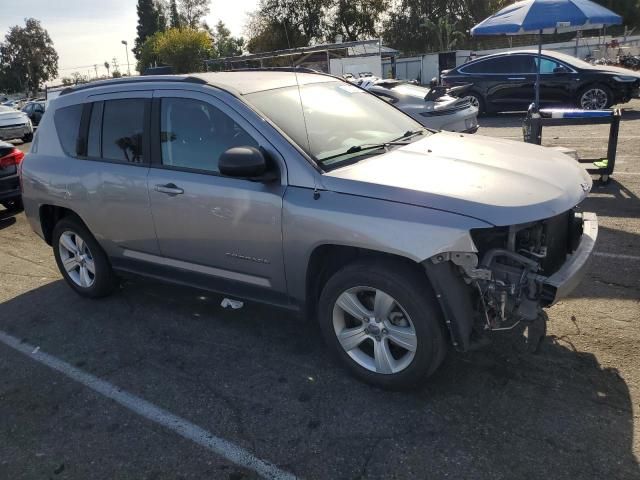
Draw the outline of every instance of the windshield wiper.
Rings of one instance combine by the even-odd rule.
[[[402,136],[387,142],[375,144],[366,144],[351,146],[345,151],[341,153],[320,159],[319,160],[322,164],[328,160],[355,153],[386,148],[389,146],[398,146],[407,145],[411,142],[403,141],[401,140],[407,140],[415,136],[424,134],[424,130],[417,130],[415,131],[407,131]]]

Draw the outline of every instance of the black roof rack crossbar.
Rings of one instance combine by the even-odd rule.
[[[207,82],[203,79],[192,76],[170,76],[145,76],[129,77],[120,79],[106,80],[95,82],[91,82],[78,85],[70,86],[60,92],[60,96],[70,93],[84,90],[96,87],[126,84],[146,83],[174,81],[201,84],[206,84]]]

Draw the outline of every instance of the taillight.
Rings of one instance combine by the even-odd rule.
[[[0,168],[5,168],[11,166],[16,166],[20,165],[25,156],[23,152],[17,149],[14,149],[7,155],[1,158],[0,159]]]

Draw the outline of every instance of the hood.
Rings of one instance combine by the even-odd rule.
[[[574,159],[554,150],[525,143],[475,135],[441,132],[384,154],[362,160],[352,165],[333,170],[323,175],[324,189],[416,205],[446,211],[479,219],[497,226],[511,225],[548,218],[563,212],[580,203],[590,190],[592,183],[590,175]]]
[[[625,68],[621,67],[611,66],[606,66],[594,65],[593,69],[598,71],[602,73],[608,73],[612,75],[629,76],[634,77],[640,80],[640,72]]]
[[[15,110],[17,111],[6,111],[0,112],[0,127],[8,125],[22,124],[27,123],[28,117],[25,113]]]

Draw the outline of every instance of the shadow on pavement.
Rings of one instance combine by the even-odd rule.
[[[638,466],[633,453],[633,412],[628,386],[617,370],[603,367],[592,353],[579,351],[565,338],[549,337],[539,355],[519,353],[507,338],[515,333],[501,335],[486,351],[450,355],[424,389],[408,393],[381,391],[358,382],[329,358],[316,326],[280,310],[250,303],[235,312],[219,308],[221,297],[184,288],[139,281],[127,281],[121,291],[108,299],[93,301],[79,298],[59,280],[0,304],[0,329],[5,331],[203,427],[304,478],[426,478],[465,478],[488,479],[535,478],[637,478]],[[59,432],[27,440],[43,448],[65,448]],[[25,398],[11,393],[2,396],[0,414],[13,411]],[[61,422],[65,405],[43,422]],[[145,439],[141,437],[132,456],[145,453]],[[188,458],[180,459],[181,469],[189,471]]]
[[[14,224],[16,223],[16,218],[13,216],[5,216],[1,215],[5,212],[0,212],[0,230],[9,227]]]

